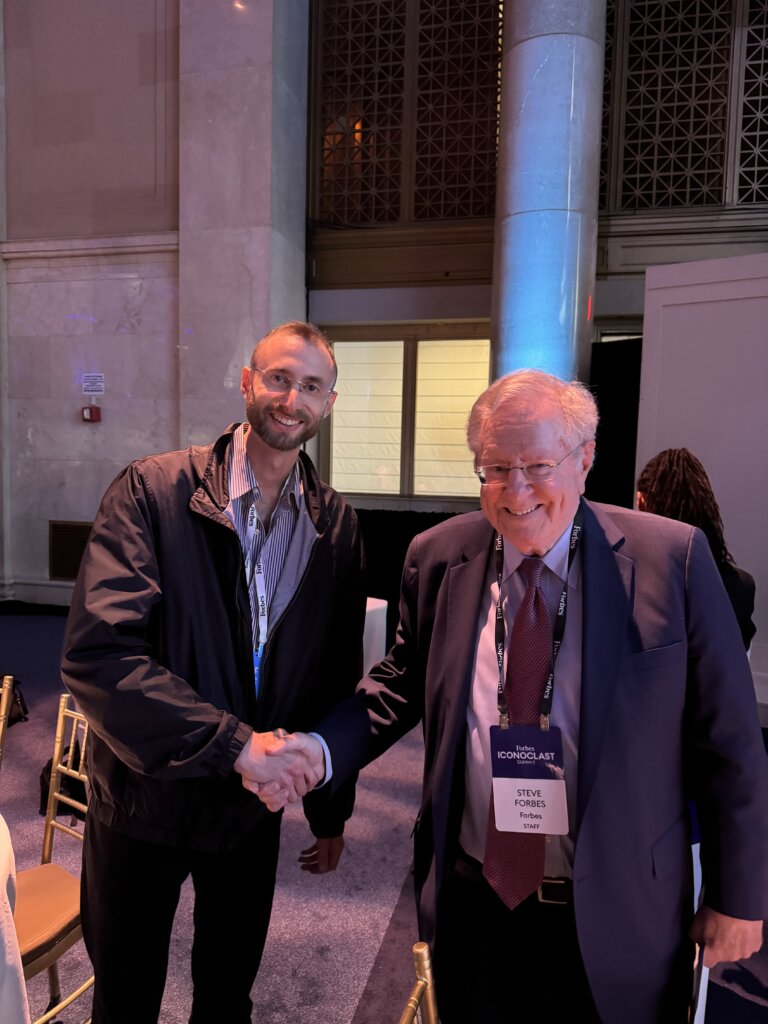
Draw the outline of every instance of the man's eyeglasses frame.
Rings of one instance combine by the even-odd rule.
[[[497,483],[505,482],[510,472],[514,470],[520,470],[526,482],[543,482],[552,478],[557,468],[587,442],[583,441],[557,461],[549,460],[543,460],[520,466],[489,465],[476,467],[475,472],[482,484]]]
[[[328,387],[320,382],[313,380],[307,381],[295,380],[281,370],[266,370],[252,365],[251,370],[259,374],[265,389],[271,392],[281,394],[287,394],[293,389],[309,400],[325,400],[337,393],[333,387]]]

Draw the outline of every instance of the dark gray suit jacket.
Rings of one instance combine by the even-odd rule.
[[[693,913],[688,798],[697,800],[702,831],[702,859],[708,906],[737,918],[768,918],[768,778],[751,677],[734,615],[703,534],[684,524],[637,512],[584,502],[584,533],[581,544],[583,629],[577,821],[573,870],[575,909],[581,950],[596,1003],[604,1021],[643,1024],[663,1019],[689,983],[692,950],[686,935]],[[415,875],[422,937],[439,947],[439,900],[446,869],[455,859],[464,800],[465,733],[478,607],[488,576],[493,530],[480,512],[454,518],[415,538],[405,559],[397,640],[385,659],[359,684],[357,696],[317,726],[331,750],[335,783],[379,754],[423,717],[425,760],[422,802],[415,834]]]

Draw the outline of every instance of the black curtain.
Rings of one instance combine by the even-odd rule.
[[[586,482],[586,495],[589,499],[631,508],[634,502],[635,486],[634,478],[640,389],[640,375],[642,339],[638,336],[596,343],[592,345],[590,386],[597,401],[601,419],[598,426],[595,464]]]

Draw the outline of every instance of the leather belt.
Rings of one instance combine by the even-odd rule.
[[[559,906],[573,906],[573,883],[571,877],[545,877],[537,891],[527,898],[526,902],[535,900],[542,905]],[[482,864],[459,847],[456,860],[457,867],[462,864],[469,868],[472,876],[482,875]]]
[[[567,877],[549,878],[545,877],[538,889],[536,894],[539,903],[560,906],[569,906],[573,904],[573,886],[572,879]]]

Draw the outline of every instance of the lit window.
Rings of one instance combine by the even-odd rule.
[[[488,341],[422,341],[418,345],[415,422],[414,463],[414,494],[477,497],[478,487],[466,441],[466,423],[472,403],[487,385],[490,348]]]
[[[404,332],[402,338],[389,340],[336,340],[334,346],[339,372],[337,388],[339,396],[330,422],[330,482],[344,494],[429,498],[477,498],[479,491],[466,441],[466,424],[471,405],[489,382],[490,342],[486,339],[426,338]]]
[[[381,342],[354,342],[335,345],[335,351],[339,372],[337,387],[338,399],[332,421],[332,453],[331,470],[333,485],[344,493],[397,494],[400,490],[400,464],[403,378],[403,341],[385,341]]]

